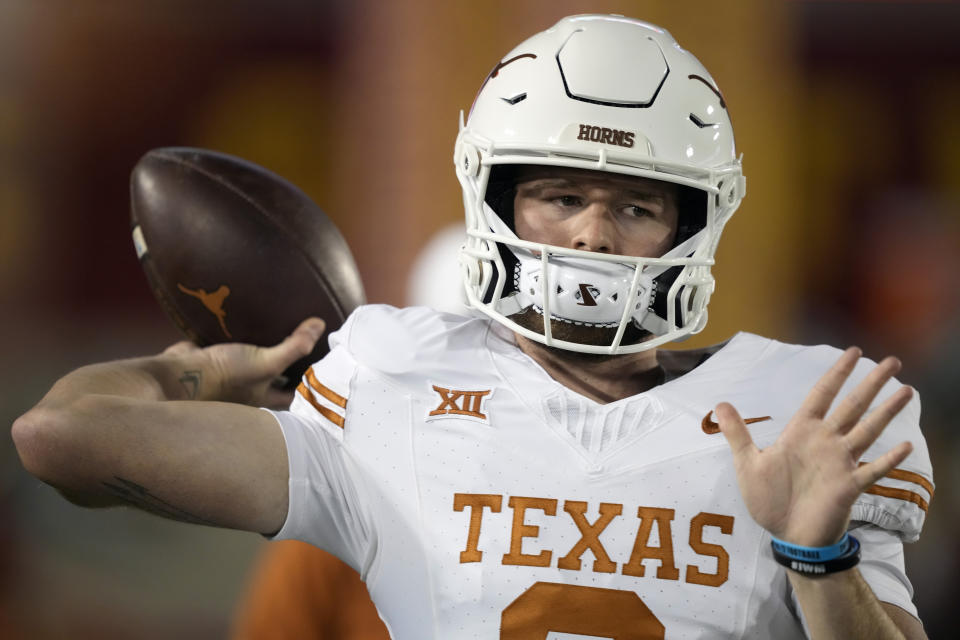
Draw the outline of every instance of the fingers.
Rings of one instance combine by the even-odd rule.
[[[853,473],[854,479],[860,491],[864,490],[892,471],[896,467],[905,460],[914,448],[910,442],[902,442],[876,460],[859,466]]]
[[[310,353],[322,335],[325,328],[325,323],[322,319],[313,317],[303,321],[290,335],[277,345],[262,350],[262,355],[267,370],[277,373],[281,372],[294,362]]]
[[[854,459],[859,459],[865,451],[869,448],[895,416],[908,404],[914,393],[912,387],[904,386],[887,399],[878,407],[869,414],[852,429],[848,433],[845,438],[851,454]]]
[[[818,419],[823,419],[840,389],[855,367],[862,353],[858,347],[850,347],[840,357],[830,370],[820,378],[806,398],[798,413]]]
[[[875,367],[843,400],[837,408],[833,411],[828,420],[839,433],[844,433],[854,427],[873,402],[877,395],[885,384],[901,369],[901,362],[895,358],[888,357]]]
[[[745,423],[737,411],[731,404],[725,402],[717,405],[715,411],[720,429],[727,441],[733,454],[735,465],[739,466],[747,459],[758,452]]]
[[[306,335],[310,341],[310,350],[312,350],[313,346],[322,335],[326,327],[325,321],[318,317],[311,317],[301,322],[288,338],[289,339],[299,335]]]

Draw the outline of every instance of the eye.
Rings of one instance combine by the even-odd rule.
[[[562,207],[579,207],[583,201],[579,196],[570,194],[564,194],[553,197],[552,201],[556,204]]]
[[[653,211],[643,206],[634,204],[632,205],[628,205],[624,207],[624,211],[632,217],[646,217],[655,215]]]

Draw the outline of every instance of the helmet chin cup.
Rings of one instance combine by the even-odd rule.
[[[653,284],[652,278],[644,275],[641,265],[628,265],[591,259],[551,255],[549,249],[536,254],[530,250],[520,249],[513,251],[518,259],[516,271],[517,295],[522,308],[532,307],[541,314],[548,309],[551,320],[591,327],[618,327],[626,314],[639,327],[648,310]]]
[[[707,304],[714,288],[711,266],[722,229],[741,202],[745,187],[726,104],[708,71],[663,28],[621,16],[585,15],[566,17],[551,28],[526,40],[502,58],[481,87],[466,122],[462,122],[454,153],[454,164],[463,192],[468,236],[460,259],[469,304],[519,334],[549,345],[580,352],[614,354],[640,351],[702,331],[707,319]],[[492,170],[499,165],[534,165],[595,170],[670,182],[705,192],[695,225],[686,225],[678,246],[658,258],[604,255],[521,240],[486,200]],[[580,343],[565,330],[563,341],[552,337],[551,323],[611,328],[615,334],[607,345]],[[552,319],[539,334],[520,325],[509,316],[530,307]],[[632,325],[653,333],[653,339],[621,345],[626,328]],[[499,194],[504,182],[497,178]]]

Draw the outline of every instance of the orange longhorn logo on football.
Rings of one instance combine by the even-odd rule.
[[[225,300],[230,295],[230,288],[226,285],[221,285],[216,291],[209,293],[204,289],[190,289],[179,283],[177,283],[178,289],[184,293],[200,300],[204,307],[214,314],[227,338],[232,338],[232,337],[226,326],[226,312],[223,308]]]
[[[448,417],[455,417],[468,418],[489,424],[486,413],[484,413],[484,405],[486,398],[492,394],[492,389],[471,391],[451,389],[432,384],[431,389],[440,395],[440,404],[427,414],[426,421]]]
[[[537,567],[555,566],[560,569],[579,571],[582,565],[582,557],[588,549],[593,559],[592,572],[612,574],[618,572],[618,563],[611,557],[599,537],[610,523],[624,514],[624,505],[616,503],[600,503],[597,517],[592,523],[587,519],[588,502],[564,499],[561,506],[577,528],[580,538],[565,554],[554,560],[555,553],[565,550],[542,549],[537,553],[524,553],[524,540],[532,542],[539,539],[541,526],[527,521],[540,519],[544,527],[551,526],[561,501],[554,498],[509,496],[506,504],[512,511],[512,517],[489,515],[501,513],[504,496],[495,494],[455,493],[453,501],[454,512],[470,511],[466,525],[465,546],[458,556],[461,564],[483,561],[484,551],[479,548],[481,529],[509,527],[510,550],[497,559],[501,564]],[[677,512],[673,509],[639,505],[636,512],[638,520],[633,545],[629,555],[620,557],[619,574],[643,578],[646,574],[645,559],[657,563],[655,578],[718,588],[728,580],[730,559],[728,550],[720,544],[706,542],[705,538],[719,542],[733,533],[735,516],[704,512],[700,512],[689,519],[689,534],[686,543],[702,560],[686,565],[682,577],[675,555],[674,520]],[[542,515],[527,516],[529,511],[541,511]]]

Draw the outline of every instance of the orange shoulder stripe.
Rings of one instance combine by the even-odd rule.
[[[930,503],[918,493],[907,490],[874,484],[864,491],[871,494],[908,501],[917,504],[922,510],[927,511]],[[918,485],[928,492],[931,501],[934,493],[934,488],[931,482],[918,473],[897,469],[893,469],[883,477],[914,483]],[[860,462],[858,466],[863,466],[866,462]]]
[[[899,469],[894,469],[885,476],[891,478],[904,481],[912,482],[921,486],[927,491],[932,499],[934,492],[934,488],[932,483],[920,474]]]
[[[321,415],[341,428],[344,428],[345,419],[334,411],[319,403],[313,396],[309,389],[301,382],[296,389]]]
[[[918,494],[913,492],[901,489],[876,485],[872,485],[865,490],[865,493],[877,495],[884,497],[893,498],[911,502],[917,504],[922,510],[926,512],[929,506],[928,502]]]
[[[342,408],[346,408],[347,400],[324,385],[318,380],[312,369],[307,369],[306,374],[307,381],[312,389],[316,391],[321,395],[331,402]]]

